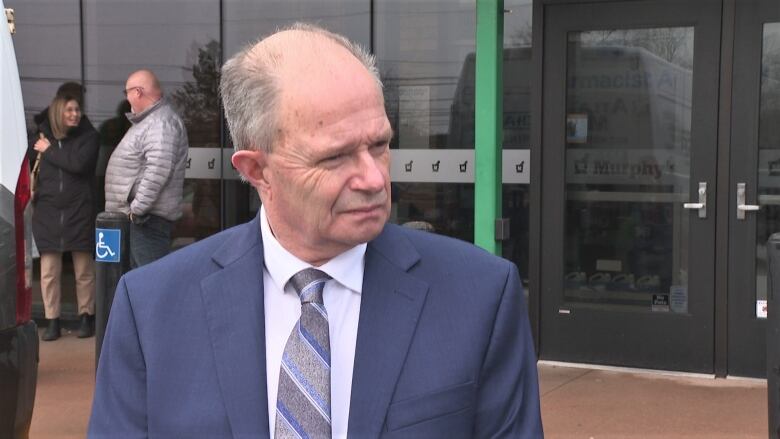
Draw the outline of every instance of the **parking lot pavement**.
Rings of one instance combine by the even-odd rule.
[[[49,342],[40,341],[40,357],[36,397],[30,433],[30,439],[57,439],[84,438],[86,434],[88,418],[91,407],[94,384],[94,364],[95,338],[80,339],[76,337],[76,328],[67,326],[63,328],[61,339]],[[40,328],[39,333],[43,332],[46,328]]]
[[[692,438],[711,439],[766,438],[768,434],[767,389],[766,380],[734,378],[721,379],[689,374],[665,374],[654,372],[643,372],[565,367],[540,363],[540,388],[544,428],[547,438],[621,439],[626,438]]]
[[[542,362],[539,366],[543,423],[547,438],[621,439],[626,438],[730,438],[767,438],[767,393],[765,380],[745,379],[717,379],[691,375],[670,375],[635,371],[582,368]],[[30,435],[32,439],[84,438],[86,431],[94,386],[94,358],[95,338],[78,339],[72,329],[63,331],[63,338],[53,342],[41,342],[37,394]]]

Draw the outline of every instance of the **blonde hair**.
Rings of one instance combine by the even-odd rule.
[[[78,105],[78,99],[71,96],[56,96],[49,107],[48,114],[48,118],[53,136],[58,140],[65,138],[69,129],[64,122],[64,113],[68,102],[75,101]]]

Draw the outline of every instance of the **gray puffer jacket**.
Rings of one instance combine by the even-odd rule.
[[[182,216],[182,206],[183,184],[188,151],[188,142],[186,129],[182,120],[166,99],[162,99],[138,114],[126,113],[132,125],[110,157],[106,172],[105,187],[106,211],[115,211],[140,216],[151,214],[173,221]]]

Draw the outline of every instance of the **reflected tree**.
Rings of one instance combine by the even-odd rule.
[[[220,111],[218,90],[221,56],[219,42],[212,40],[203,46],[197,49],[197,61],[190,70],[193,78],[173,93],[171,99],[181,114],[187,127],[190,146],[219,147],[219,127]]]
[[[591,40],[585,42],[589,46],[604,46],[611,45],[627,47],[640,47],[669,62],[688,69],[692,68],[690,53],[693,47],[693,35],[689,28],[679,27],[672,27],[668,28],[657,28],[641,29],[596,31],[586,32]]]
[[[218,91],[221,59],[220,46],[216,40],[211,40],[203,46],[197,48],[197,60],[189,70],[193,78],[170,95],[172,102],[182,117],[186,126],[190,148],[220,148],[220,107]],[[220,181],[213,179],[202,179],[195,176],[186,179],[184,187],[183,216],[177,223],[174,232],[174,240],[180,245],[212,235],[220,229]]]
[[[532,23],[530,18],[528,18],[520,24],[510,35],[506,45],[508,47],[532,47]]]

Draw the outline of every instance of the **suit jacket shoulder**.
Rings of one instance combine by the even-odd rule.
[[[519,276],[514,264],[463,241],[388,224],[381,234],[370,243],[367,250],[353,380],[349,433],[355,437],[408,437],[508,437],[531,438],[541,437],[536,360]]]
[[[172,293],[183,290],[184,283],[197,283],[211,274],[221,269],[250,252],[258,252],[262,261],[262,247],[258,220],[253,221],[230,228],[197,242],[182,248],[150,264],[140,267],[125,274],[124,279],[133,291],[139,288],[145,291],[157,290],[161,293]]]
[[[480,289],[486,292],[490,291],[498,295],[503,291],[503,285],[512,270],[516,270],[516,266],[507,260],[492,254],[470,243],[454,238],[423,231],[388,224],[382,234],[369,244],[371,249],[382,255],[413,275],[436,284],[448,284],[457,282],[458,278],[484,281],[488,278],[495,278],[495,281],[501,283],[493,288],[487,285]]]
[[[92,416],[90,420],[89,437],[234,437],[268,437],[268,418],[257,414],[267,413],[262,272],[263,256],[259,225],[256,220],[232,228],[179,250],[153,263],[127,273],[120,281],[117,287],[99,361]]]

